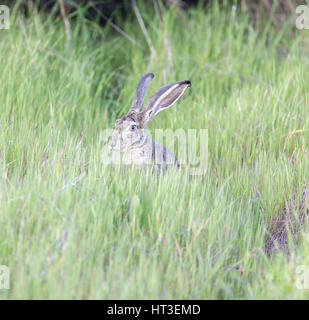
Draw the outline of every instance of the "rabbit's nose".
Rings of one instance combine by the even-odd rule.
[[[118,135],[115,134],[115,131],[114,133],[111,137],[108,144],[109,146],[110,151],[114,151],[118,149],[119,142],[119,138]]]
[[[114,151],[118,150],[118,146],[117,142],[111,141],[110,142],[108,145],[110,151]]]

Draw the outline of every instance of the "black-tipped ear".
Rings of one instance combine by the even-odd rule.
[[[163,86],[152,95],[147,102],[142,112],[143,114],[143,119],[144,125],[148,123],[153,117],[161,111],[167,108],[172,106],[182,95],[187,88],[191,86],[191,83],[188,79],[183,81],[176,82]]]
[[[145,73],[141,78],[138,84],[133,102],[132,103],[130,110],[131,111],[139,112],[142,106],[143,101],[144,99],[147,86],[151,79],[153,79],[154,75],[151,73]]]

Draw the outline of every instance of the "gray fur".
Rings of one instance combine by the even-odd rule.
[[[139,82],[133,102],[128,114],[117,120],[115,124],[115,128],[109,143],[110,149],[115,152],[121,152],[124,163],[129,165],[134,164],[142,167],[151,166],[157,166],[158,171],[166,171],[168,166],[175,166],[179,167],[179,162],[172,152],[168,150],[162,145],[152,139],[146,128],[149,122],[153,117],[161,111],[173,105],[181,96],[184,92],[192,84],[188,80],[176,82],[166,85],[157,90],[149,99],[146,104],[144,109],[140,111],[143,101],[148,83],[153,78],[153,74],[147,73],[142,76]]]

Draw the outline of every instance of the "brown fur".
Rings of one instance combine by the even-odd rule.
[[[153,95],[149,99],[144,109],[140,111],[145,93],[146,87],[149,82],[154,76],[148,73],[142,76],[138,85],[134,99],[131,108],[128,113],[116,121],[114,130],[109,144],[112,151],[122,152],[122,162],[129,165],[134,164],[142,167],[153,166],[157,166],[159,171],[165,171],[169,165],[179,165],[177,158],[168,150],[162,145],[153,140],[147,130],[147,126],[150,120],[160,111],[173,105],[184,92],[186,88],[190,86],[191,82],[187,80],[173,83],[162,87]]]

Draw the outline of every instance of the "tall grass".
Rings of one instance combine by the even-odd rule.
[[[149,298],[201,299],[276,298],[308,298],[308,291],[296,289],[296,266],[309,264],[308,228],[304,228],[295,244],[290,243],[289,255],[279,250],[268,256],[265,248],[272,222],[277,219],[288,201],[300,196],[309,179],[308,113],[309,91],[308,31],[295,30],[293,17],[278,31],[266,21],[263,30],[255,30],[246,12],[237,12],[230,7],[220,8],[215,4],[205,12],[198,7],[182,14],[173,9],[163,10],[161,22],[152,7],[139,2],[139,7],[154,49],[152,54],[134,14],[125,21],[115,20],[142,48],[112,29],[108,23],[105,29],[85,19],[82,7],[70,16],[72,37],[71,52],[66,51],[65,36],[62,19],[34,11],[27,20],[15,11],[11,16],[11,30],[0,30],[0,80],[1,86],[0,111],[0,264],[7,265],[11,271],[10,290],[0,290],[0,297],[9,299],[48,298],[114,299]],[[155,72],[155,77],[149,86],[147,96],[165,83],[186,79],[192,80],[192,89],[174,107],[161,113],[150,123],[150,128],[207,128],[209,133],[209,168],[204,176],[189,177],[184,173],[171,171],[158,179],[150,174],[125,174],[117,168],[102,167],[100,131],[113,127],[115,119],[126,112],[132,100],[139,77],[147,71]]]

